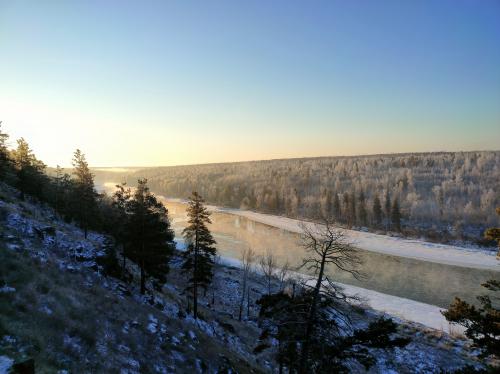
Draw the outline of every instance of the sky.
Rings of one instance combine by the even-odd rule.
[[[500,149],[500,0],[326,1],[263,0],[249,1],[0,1],[0,120],[14,147],[16,138],[25,137],[38,157],[50,165],[69,166],[74,149],[81,148],[92,166],[153,166],[297,157],[431,151]]]

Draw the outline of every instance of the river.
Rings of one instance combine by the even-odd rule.
[[[456,266],[437,263],[367,251],[360,249],[360,254],[363,260],[363,264],[361,270],[364,275],[364,279],[360,281],[349,274],[331,268],[327,270],[333,279],[339,282],[387,294],[442,307],[447,307],[455,296],[468,300],[473,301],[477,295],[485,291],[480,285],[490,278],[498,278],[499,274],[497,271]],[[245,217],[223,212],[213,212],[210,228],[217,242],[217,249],[222,256],[238,259],[242,248],[249,247],[253,248],[257,254],[263,254],[269,249],[274,253],[281,264],[287,259],[292,265],[299,265],[306,252],[300,245],[300,234],[288,231],[257,222]],[[178,241],[182,241],[182,231],[187,222],[186,204],[168,200],[163,200],[168,209],[172,224]]]

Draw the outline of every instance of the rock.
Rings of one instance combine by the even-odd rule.
[[[51,236],[55,236],[56,234],[56,229],[54,227],[48,226],[44,228],[43,231],[45,234],[46,235]]]
[[[33,358],[31,358],[24,361],[17,363],[14,364],[11,369],[11,373],[16,374],[34,374],[35,372],[35,362]]]
[[[236,333],[234,326],[229,323],[219,321],[220,326],[222,327],[227,331],[234,334],[235,333]]]

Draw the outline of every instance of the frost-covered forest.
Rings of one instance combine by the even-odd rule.
[[[131,181],[135,179],[135,174],[147,177],[153,191],[172,197],[185,198],[193,191],[199,191],[209,203],[299,218],[313,219],[323,215],[334,216],[339,222],[351,227],[365,227],[373,229],[397,231],[393,208],[399,209],[401,229],[406,235],[424,235],[432,239],[450,240],[457,239],[480,240],[483,230],[497,220],[493,207],[499,204],[500,160],[500,151],[428,153],[276,160],[152,168],[142,169],[129,175]]]

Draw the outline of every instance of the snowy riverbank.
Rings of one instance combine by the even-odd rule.
[[[448,333],[452,332],[462,332],[462,329],[457,326],[451,326],[441,313],[443,309],[437,306],[423,303],[412,300],[386,294],[346,284],[338,283],[343,289],[348,296],[355,296],[359,298],[361,304],[369,307],[376,311],[384,313],[402,320],[418,323],[427,327]],[[226,257],[221,257],[220,264],[241,268],[241,262],[237,259]],[[291,277],[305,279],[307,276],[297,273],[292,273]]]
[[[418,260],[471,268],[500,271],[500,261],[497,260],[494,252],[472,248],[461,247],[428,242],[421,240],[416,240],[345,229],[343,229],[348,240],[352,242],[355,246],[364,250],[395,256],[410,258]],[[210,211],[237,215],[264,224],[281,229],[297,233],[302,233],[301,224],[312,226],[312,223],[280,216],[271,215],[245,210],[209,206]],[[185,203],[185,200],[168,198],[165,200],[180,203]]]

